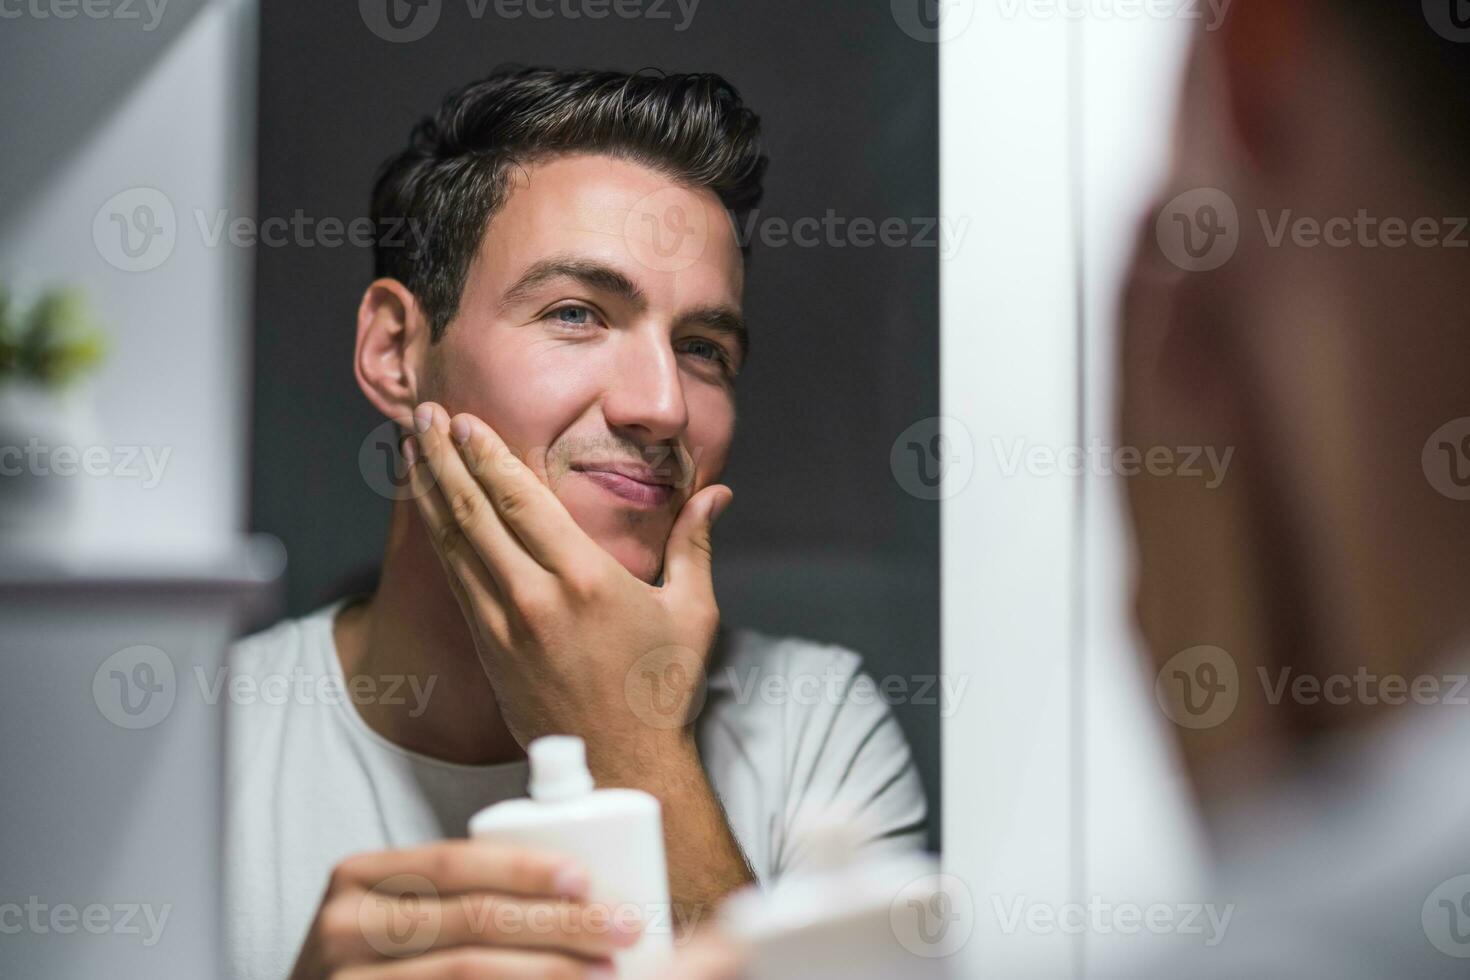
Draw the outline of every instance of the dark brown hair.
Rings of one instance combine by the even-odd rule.
[[[373,193],[372,214],[380,233],[374,251],[376,276],[400,279],[416,296],[429,318],[432,340],[438,341],[455,315],[467,272],[489,219],[504,202],[512,168],[555,155],[584,152],[606,153],[651,167],[680,183],[711,190],[739,222],[759,203],[767,159],[762,151],[759,120],[728,82],[714,74],[627,73],[510,66],[457,91],[414,127],[408,147],[388,160],[380,170]],[[383,231],[406,223],[415,233],[386,235]]]

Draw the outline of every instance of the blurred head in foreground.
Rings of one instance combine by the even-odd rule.
[[[1456,20],[1454,3],[1330,3],[1317,0],[1236,0],[1221,26],[1198,37],[1185,88],[1171,179],[1144,230],[1125,303],[1121,421],[1125,445],[1202,446],[1234,451],[1226,478],[1216,490],[1198,482],[1145,475],[1128,481],[1139,556],[1137,613],[1158,672],[1158,692],[1179,731],[1192,778],[1206,808],[1294,769],[1326,735],[1366,729],[1398,705],[1449,703],[1456,680],[1442,665],[1470,652],[1470,233],[1470,156],[1470,19]]]

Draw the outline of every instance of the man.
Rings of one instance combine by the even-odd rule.
[[[1470,949],[1470,561],[1470,178],[1464,168],[1470,136],[1470,25],[1462,4],[1235,0],[1225,23],[1198,38],[1180,115],[1174,172],[1141,236],[1125,301],[1120,415],[1123,445],[1234,448],[1230,475],[1217,490],[1169,476],[1137,475],[1127,484],[1138,556],[1137,614],[1211,839],[1216,867],[1211,900],[1230,926],[1213,946],[1185,934],[1159,964],[1133,964],[1119,975],[1206,978],[1464,977]],[[739,974],[740,951],[710,942],[687,952],[674,975],[705,980]],[[979,901],[986,884],[977,871],[967,878]]]
[[[229,722],[227,908],[232,972],[243,977],[382,977],[595,975],[643,928],[668,928],[669,910],[640,910],[642,923],[621,929],[585,905],[586,872],[558,856],[456,840],[479,807],[524,793],[526,743],[552,732],[581,735],[598,784],[645,789],[662,800],[676,924],[692,925],[726,893],[753,881],[769,883],[804,863],[798,827],[832,810],[860,813],[874,849],[921,847],[925,818],[921,789],[901,731],[848,651],[745,633],[718,634],[709,533],[732,493],[717,482],[734,437],[736,380],[748,351],[741,307],[744,262],[731,219],[757,204],[764,165],[757,118],[717,76],[509,69],[454,93],[382,170],[373,198],[374,218],[410,232],[382,238],[358,315],[355,376],[369,402],[404,428],[413,495],[395,503],[378,589],[242,641],[232,660],[237,674],[329,678],[353,693],[344,703],[238,704]],[[804,687],[827,696],[793,698]]]
[[[1238,213],[1238,247],[1205,258],[1212,271],[1176,268],[1181,241],[1150,226],[1128,290],[1123,341],[1122,426],[1128,444],[1234,446],[1231,475],[1217,491],[1201,492],[1186,480],[1141,476],[1128,483],[1140,563],[1136,606],[1216,854],[1215,902],[1235,905],[1227,938],[1213,948],[1192,947],[1161,976],[1463,977],[1470,946],[1470,878],[1470,796],[1462,769],[1470,744],[1470,508],[1458,468],[1470,465],[1470,233],[1470,181],[1463,168],[1470,127],[1470,22],[1454,28],[1455,3],[1324,3],[1307,0],[1236,0],[1223,27],[1198,42],[1180,117],[1175,171],[1163,201],[1207,187],[1223,193],[1187,199],[1215,211],[1183,215],[1196,247],[1226,198]]]

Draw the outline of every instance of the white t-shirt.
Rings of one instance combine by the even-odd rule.
[[[240,693],[230,697],[226,745],[225,923],[229,974],[241,980],[278,980],[288,975],[335,864],[351,854],[466,836],[468,819],[483,806],[525,794],[526,763],[472,766],[441,761],[398,747],[367,726],[344,679],[331,631],[340,602],[240,641],[232,651],[228,677]],[[836,647],[736,630],[723,636],[710,668],[707,702],[696,723],[696,737],[706,771],[756,876],[766,886],[803,864],[805,853],[797,829],[827,813],[854,812],[873,833],[872,851],[915,850],[924,845],[926,810],[922,789],[905,737],[854,653]],[[407,706],[432,710],[432,696],[405,686],[394,692],[384,686],[371,693],[378,698],[401,697]]]
[[[1245,977],[1279,980],[1375,980],[1412,977],[1416,980],[1463,980],[1470,975],[1470,781],[1464,777],[1470,752],[1469,659],[1445,662],[1442,670],[1416,675],[1395,692],[1387,683],[1373,695],[1401,702],[1372,727],[1338,735],[1303,756],[1300,774],[1261,797],[1239,801],[1217,823],[1218,868],[1200,898],[1209,898],[1222,929],[1200,915],[1194,934],[1175,934],[1152,962],[1132,962],[1100,976],[1122,978],[1229,980]]]

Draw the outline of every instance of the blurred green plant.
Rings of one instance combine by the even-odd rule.
[[[46,291],[24,315],[12,306],[9,291],[0,285],[0,384],[30,381],[53,387],[61,387],[76,379],[97,365],[105,353],[104,337],[80,289],[65,288]]]

